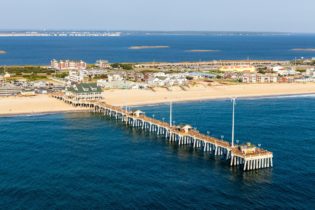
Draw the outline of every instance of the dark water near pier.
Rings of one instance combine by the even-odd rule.
[[[8,53],[0,55],[0,65],[24,65],[28,64],[37,65],[48,65],[51,59],[81,59],[93,64],[98,59],[106,59],[112,62],[150,62],[154,61],[159,62],[164,61],[168,62],[183,61],[231,60],[246,59],[279,60],[291,60],[302,57],[315,57],[315,51],[294,51],[291,49],[300,48],[315,48],[315,35],[295,35],[252,35],[246,36],[232,35],[163,35],[147,36],[141,35],[114,37],[0,37],[0,49]],[[162,46],[170,46],[166,49],[151,49],[135,50],[127,49],[131,46],[139,46],[137,45]],[[219,51],[202,53],[194,52],[190,52],[190,50],[217,50]]]
[[[255,209],[313,209],[315,202],[315,128],[314,124],[315,114],[315,96],[299,96],[297,97],[287,97],[238,100],[236,116],[236,138],[243,142],[250,140],[274,152],[274,168],[245,173],[229,166],[225,160],[215,159],[186,147],[178,147],[149,135],[129,128],[100,116],[87,113],[78,113],[9,117],[0,118],[0,205],[1,209],[122,209],[126,208],[139,209]],[[174,108],[174,118],[176,122],[189,123],[203,132],[210,131],[216,137],[223,135],[229,140],[231,119],[231,101],[225,100],[186,103],[175,103]],[[147,114],[156,118],[168,120],[168,105],[163,105],[141,107]]]

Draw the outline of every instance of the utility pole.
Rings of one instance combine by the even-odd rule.
[[[232,110],[232,133],[231,142],[231,146],[234,147],[234,133],[235,119],[235,106],[236,98],[233,98],[231,99],[233,107]]]

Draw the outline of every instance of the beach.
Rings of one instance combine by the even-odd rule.
[[[121,106],[129,106],[144,105],[164,103],[171,101],[177,102],[184,101],[193,101],[215,99],[221,99],[235,97],[253,97],[270,96],[283,95],[306,94],[311,94],[315,93],[315,83],[298,84],[294,83],[286,84],[252,84],[230,85],[206,86],[202,86],[200,85],[188,88],[184,90],[178,87],[174,87],[170,90],[163,88],[156,88],[155,91],[149,90],[108,90],[104,91],[104,101],[112,105]],[[32,114],[43,113],[66,112],[84,111],[84,108],[76,108],[55,99],[47,95],[38,95],[31,97],[4,97],[0,98],[0,116],[9,115]]]
[[[279,83],[275,84],[248,84],[232,85],[210,86],[201,86],[201,85],[189,88],[185,91],[178,87],[174,87],[171,92],[164,88],[157,88],[154,93],[152,90],[109,90],[105,92],[105,101],[110,104],[118,106],[125,106],[154,104],[172,101],[176,102],[183,101],[193,101],[213,99],[219,99],[235,97],[253,97],[270,96],[283,95],[306,94],[311,94],[315,93],[315,83],[298,84],[296,83],[284,83],[282,84]]]
[[[38,96],[26,97],[0,97],[0,116],[9,116],[14,115],[31,114],[48,113],[63,112],[69,112],[82,111],[85,109],[83,108],[76,108],[72,106],[61,101],[59,101],[47,95],[36,95]]]

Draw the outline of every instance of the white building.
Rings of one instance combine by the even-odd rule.
[[[59,70],[82,70],[87,68],[87,64],[83,61],[81,60],[79,61],[63,60],[58,61],[54,59],[54,60],[51,61],[51,68]]]
[[[110,69],[111,67],[111,66],[107,60],[97,60],[95,65],[100,68],[103,69]]]
[[[83,81],[84,80],[85,72],[81,70],[82,71],[70,70],[69,72],[69,76],[65,78],[69,80],[68,81],[75,83],[78,83]]]

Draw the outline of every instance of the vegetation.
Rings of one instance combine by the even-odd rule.
[[[92,69],[98,67],[94,64],[87,64],[87,69]]]
[[[62,73],[57,73],[55,76],[58,78],[62,78],[62,79],[68,76],[68,73],[66,72],[60,72]]]
[[[0,72],[7,72],[11,74],[20,75],[22,75],[22,73],[31,74],[44,73],[48,75],[49,75],[54,72],[54,70],[38,66],[11,66],[9,67],[0,67]]]
[[[258,69],[257,67],[257,72],[261,74],[265,74],[267,71],[267,67],[259,67]]]
[[[108,75],[97,75],[92,78],[94,79],[107,79],[108,77]]]
[[[133,69],[133,65],[132,64],[124,63],[114,63],[110,65],[112,66],[110,67],[115,68],[121,68],[125,70],[132,70]]]
[[[189,76],[186,76],[186,79],[191,81],[192,79],[193,81],[193,77]]]
[[[297,69],[295,70],[301,73],[307,72],[306,71],[306,69]]]
[[[44,80],[48,79],[47,78],[46,76],[39,76],[33,75],[29,75],[27,76],[23,76],[23,78],[27,79],[29,81]]]
[[[223,73],[219,70],[209,70],[208,73],[212,74],[216,74],[214,75],[219,74]]]

